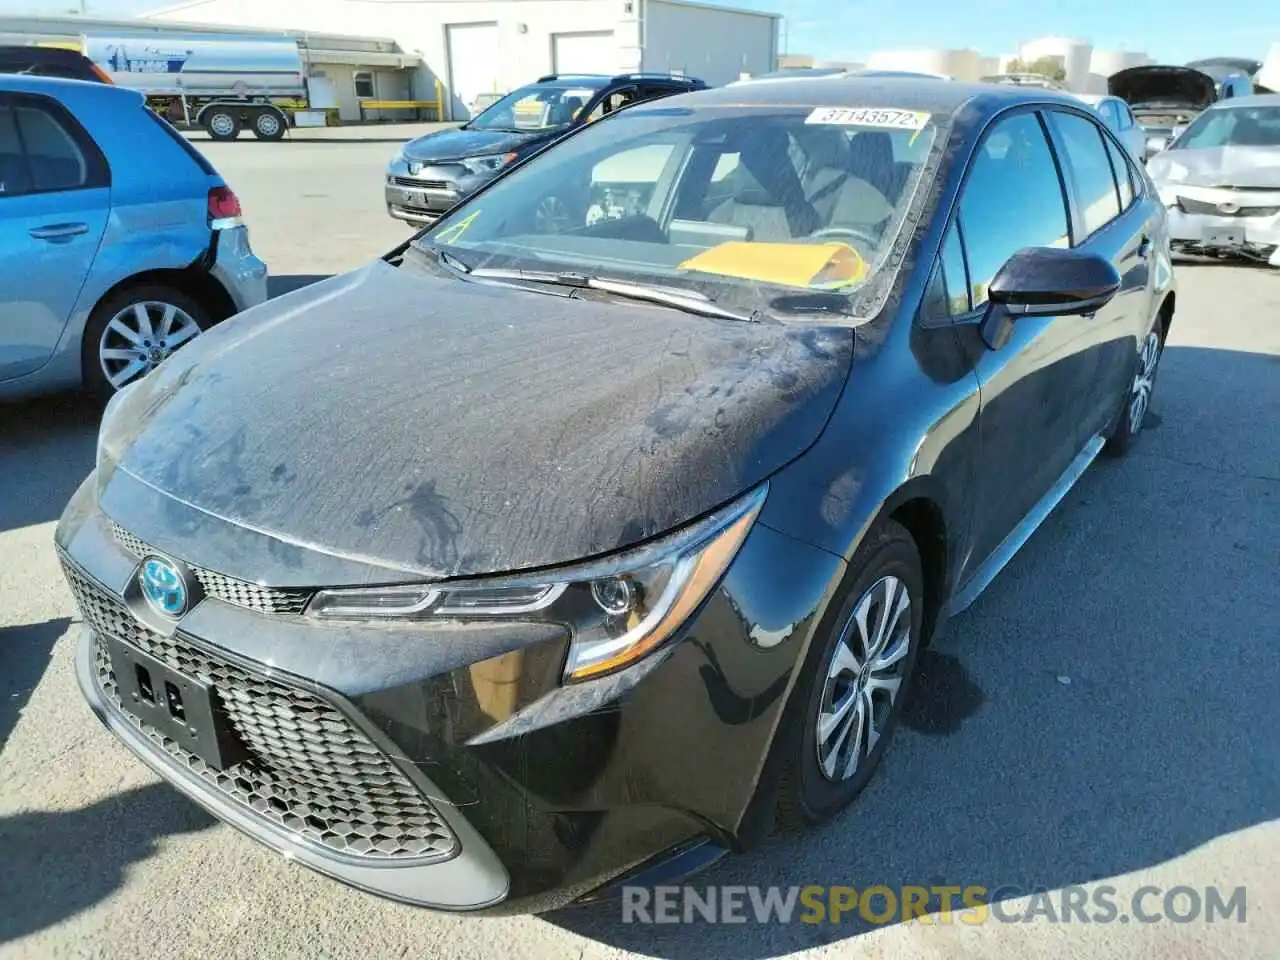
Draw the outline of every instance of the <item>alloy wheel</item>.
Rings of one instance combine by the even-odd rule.
[[[858,600],[837,641],[827,667],[826,678],[818,709],[816,743],[820,770],[829,781],[838,782],[850,779],[874,749],[886,729],[905,680],[905,670],[912,642],[911,596],[905,582],[894,576],[885,576],[876,581]]]
[[[1153,330],[1148,335],[1143,345],[1131,392],[1130,409],[1130,431],[1135,434],[1140,431],[1148,409],[1161,352],[1161,340],[1158,332]]]
[[[255,122],[256,129],[262,136],[270,138],[275,136],[280,131],[280,123],[278,118],[273,114],[264,112],[259,115]]]
[[[539,202],[535,210],[535,222],[538,229],[545,233],[560,233],[568,227],[570,219],[567,208],[559,198],[554,196],[548,196]]]
[[[112,388],[118,390],[155,367],[181,346],[202,332],[194,318],[176,305],[157,301],[144,301],[132,304],[119,311],[107,324],[99,341],[99,361],[104,375]]]

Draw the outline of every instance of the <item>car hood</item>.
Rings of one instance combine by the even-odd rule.
[[[427,135],[405,144],[402,151],[407,159],[422,162],[434,162],[510,152],[540,137],[543,133],[517,133],[502,131],[491,131],[456,128]]]
[[[687,523],[764,481],[815,442],[847,379],[853,344],[852,330],[744,323],[696,317],[646,304],[587,301],[453,279],[379,261],[359,271],[315,285],[241,315],[199,338],[111,405],[102,430],[98,483],[103,510],[142,539],[229,575],[261,580],[279,545],[430,578],[471,575],[561,564],[625,548]],[[173,539],[174,502],[201,518],[248,529],[268,541],[258,560],[201,551],[235,531]],[[125,504],[117,485],[153,502]]]
[[[1205,109],[1217,100],[1217,87],[1214,78],[1200,71],[1186,67],[1157,65],[1128,68],[1113,75],[1108,80],[1109,94],[1122,98],[1133,107],[1168,106],[1179,106],[1197,110]]]
[[[1148,172],[1159,183],[1172,183],[1211,187],[1218,186],[1271,189],[1280,188],[1280,147],[1227,146],[1223,147],[1187,149],[1173,148],[1155,156],[1148,163]]]

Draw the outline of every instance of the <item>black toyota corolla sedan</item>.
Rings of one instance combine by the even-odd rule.
[[[848,76],[707,90],[628,109],[515,166],[410,243],[367,267],[281,298],[221,325],[115,398],[105,413],[95,470],[65,509],[56,542],[85,621],[77,674],[93,710],[131,750],[184,793],[275,850],[363,890],[432,908],[539,910],[682,874],[781,827],[812,825],[836,814],[865,787],[887,747],[922,645],[987,586],[1102,449],[1122,454],[1139,437],[1175,302],[1164,213],[1144,172],[1082,103],[1048,90],[906,78]]]

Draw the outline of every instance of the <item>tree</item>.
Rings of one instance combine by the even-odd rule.
[[[1009,73],[1027,73],[1043,76],[1058,82],[1063,82],[1066,78],[1065,68],[1056,58],[1045,56],[1031,61],[1027,61],[1017,58],[1010,62],[1007,69]]]

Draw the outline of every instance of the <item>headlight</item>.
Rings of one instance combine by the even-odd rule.
[[[468,158],[458,161],[470,172],[477,175],[495,172],[514,160],[517,156],[515,152]]]
[[[319,591],[312,601],[307,614],[327,620],[515,619],[559,623],[570,629],[572,639],[563,677],[570,681],[588,679],[621,669],[661,647],[683,624],[717,584],[739,550],[765,500],[767,488],[763,486],[707,518],[651,544],[604,559],[543,573],[487,579]]]

